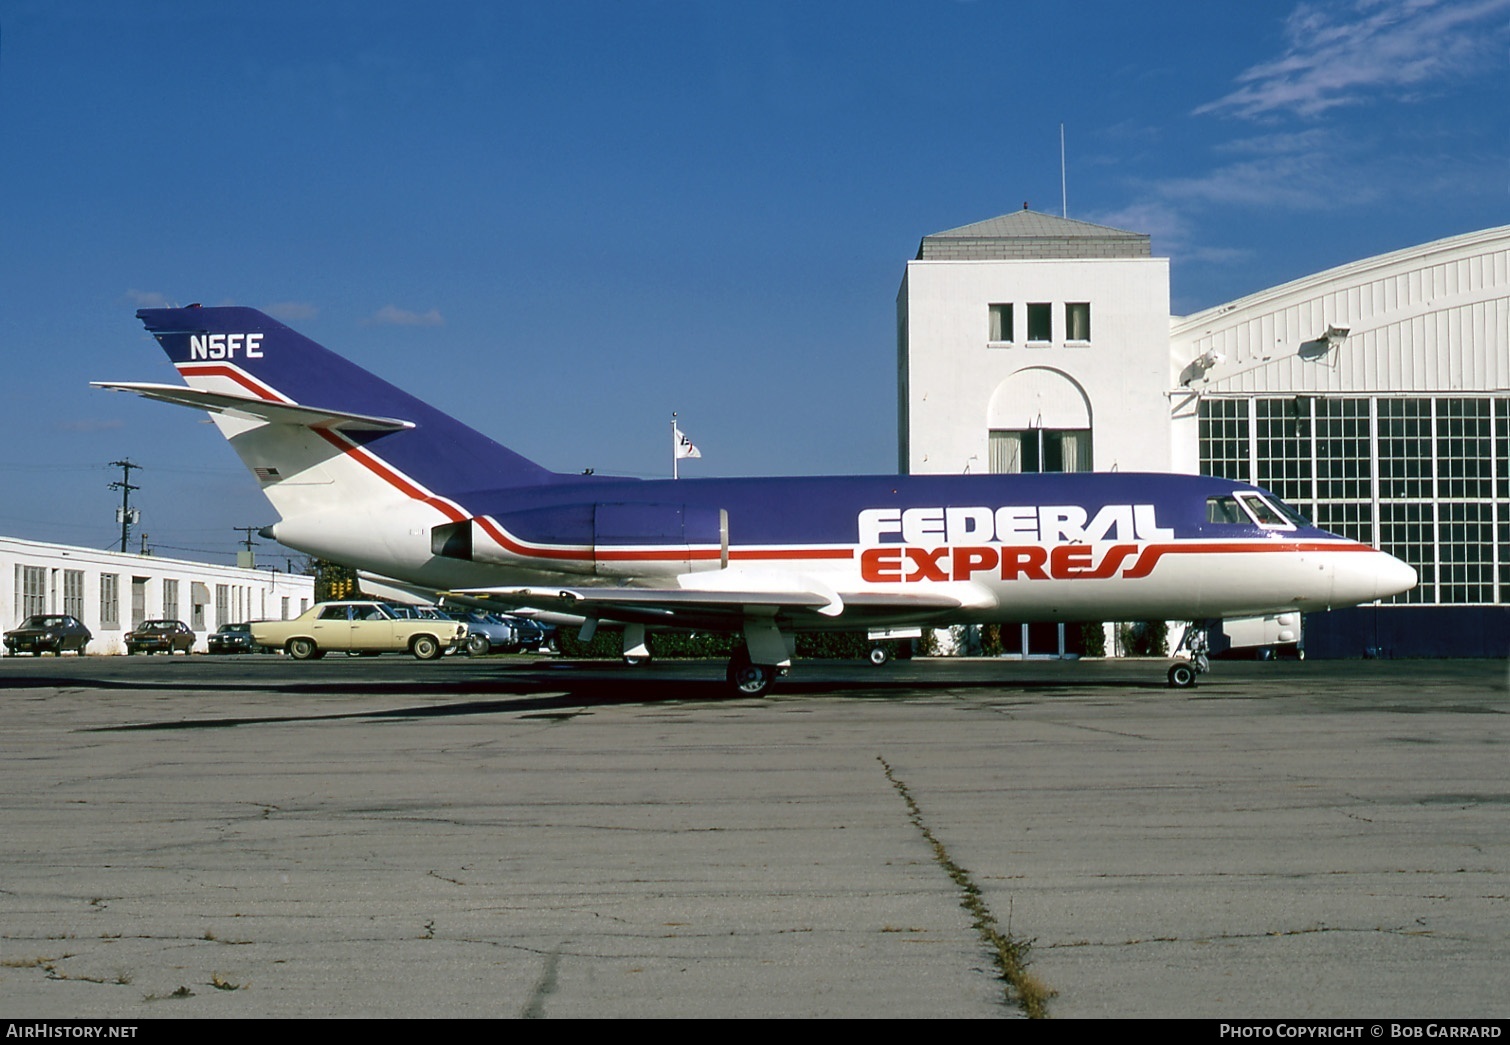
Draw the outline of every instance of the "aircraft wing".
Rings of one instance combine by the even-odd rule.
[[[499,588],[467,588],[450,593],[501,607],[528,608],[614,622],[716,630],[738,630],[747,616],[775,617],[801,631],[804,623],[834,629],[839,618],[859,629],[872,619],[920,617],[960,608],[961,601],[950,596],[929,594],[857,593],[842,596],[842,613],[834,613],[834,598],[826,593],[799,591],[714,591],[679,589],[611,588]]]
[[[349,431],[397,431],[415,428],[415,424],[410,421],[338,411],[173,385],[137,382],[91,382],[91,387],[131,392],[150,399],[201,409],[215,413],[223,413],[275,423]]]

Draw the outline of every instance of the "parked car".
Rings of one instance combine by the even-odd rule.
[[[507,622],[515,631],[515,650],[549,651],[553,647],[557,630],[555,625],[540,622],[532,618],[509,615],[500,615],[501,619]]]
[[[207,637],[207,652],[211,654],[234,654],[260,652],[268,652],[265,647],[259,646],[252,641],[250,623],[234,623],[221,625],[219,629]]]
[[[124,639],[127,655],[141,652],[149,655],[159,652],[170,654],[180,651],[187,655],[195,644],[197,636],[184,622],[176,620],[149,620],[142,623],[126,633]]]
[[[382,602],[363,600],[348,600],[316,604],[298,618],[286,621],[255,621],[250,624],[252,641],[256,644],[285,650],[294,659],[317,659],[329,652],[379,653],[408,651],[421,660],[433,659],[465,643],[468,626],[440,617],[422,617]]]
[[[35,615],[25,619],[19,628],[5,633],[2,639],[9,655],[28,653],[38,656],[47,651],[59,656],[64,650],[71,649],[81,656],[92,636],[88,629],[72,615]]]
[[[508,622],[492,614],[479,610],[459,611],[446,611],[453,619],[466,622],[468,630],[466,649],[471,656],[482,656],[494,651],[510,652],[518,648],[516,633]]]

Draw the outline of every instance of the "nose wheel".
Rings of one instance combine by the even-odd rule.
[[[1167,676],[1169,687],[1178,689],[1193,688],[1199,675],[1209,671],[1210,664],[1208,654],[1209,645],[1207,628],[1200,625],[1192,625],[1186,631],[1179,648],[1190,652],[1190,660],[1176,663],[1169,668]]]
[[[1193,688],[1196,683],[1196,671],[1192,665],[1184,662],[1171,666],[1168,672],[1168,685],[1172,688]]]

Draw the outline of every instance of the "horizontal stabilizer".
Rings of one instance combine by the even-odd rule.
[[[147,398],[184,406],[276,423],[331,430],[392,432],[413,429],[416,424],[406,420],[372,416],[267,400],[255,397],[208,391],[176,385],[133,382],[92,382],[91,387],[131,392]]]

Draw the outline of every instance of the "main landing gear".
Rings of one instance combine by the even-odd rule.
[[[738,696],[761,697],[766,693],[779,672],[779,668],[774,665],[764,665],[752,663],[748,648],[741,646],[730,659],[726,674],[727,683]]]
[[[1209,672],[1210,666],[1208,652],[1209,648],[1208,629],[1204,624],[1197,623],[1188,627],[1176,652],[1184,650],[1189,652],[1189,660],[1181,660],[1170,667],[1168,671],[1168,685],[1172,688],[1193,688],[1199,675]]]

